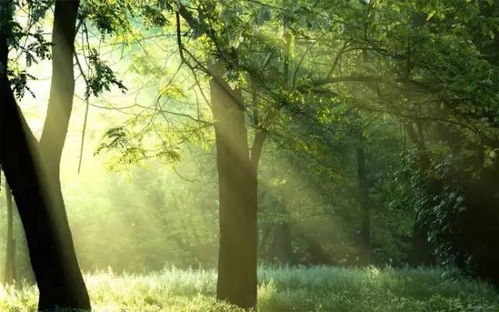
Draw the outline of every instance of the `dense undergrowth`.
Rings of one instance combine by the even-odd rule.
[[[465,278],[455,271],[442,269],[417,269],[367,268],[355,269],[328,267],[315,267],[311,268],[260,268],[259,301],[259,311],[279,312],[298,311],[364,312],[371,311],[388,312],[392,311],[429,312],[456,311],[499,311],[499,294],[490,286],[482,282]],[[140,275],[116,274],[111,271],[99,272],[86,277],[95,312],[154,312],[158,311],[201,312],[235,312],[240,310],[214,301],[216,277],[215,271],[196,270],[181,270],[174,268],[167,268],[160,272]],[[37,291],[34,286],[1,287],[0,300],[0,311],[36,311]]]

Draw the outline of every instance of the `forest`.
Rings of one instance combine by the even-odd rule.
[[[388,312],[499,311],[499,0],[0,0],[0,311],[193,312],[321,312]]]

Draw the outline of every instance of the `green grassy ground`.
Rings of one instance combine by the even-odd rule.
[[[364,269],[351,269],[324,267],[308,268],[274,269],[269,268],[260,270],[259,303],[259,311],[301,311],[361,312],[376,311],[382,312],[399,311],[417,312],[422,311],[434,312],[451,311],[499,311],[499,294],[487,284],[467,279],[455,272],[446,270],[406,269],[401,270],[368,268]],[[154,274],[144,275],[117,275],[110,272],[97,273],[86,277],[91,296],[95,312],[148,312],[165,311],[234,312],[239,310],[215,302],[215,271],[181,270],[171,268]],[[35,311],[37,294],[35,288],[31,287],[0,288],[0,311]]]

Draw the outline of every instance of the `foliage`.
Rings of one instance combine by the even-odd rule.
[[[117,87],[122,91],[125,92],[127,89],[121,80],[118,80],[111,68],[107,65],[100,59],[98,54],[96,50],[92,50],[88,56],[89,66],[91,72],[87,79],[87,90],[85,96],[89,99],[90,95],[97,96],[105,90],[110,92],[110,87],[113,85]]]

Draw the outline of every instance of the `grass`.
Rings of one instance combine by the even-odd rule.
[[[359,312],[377,311],[382,312],[399,311],[416,312],[423,311],[432,312],[455,311],[499,311],[499,294],[490,286],[481,282],[465,278],[454,271],[441,269],[384,269],[370,268],[354,269],[331,267],[314,267],[310,268],[264,268],[260,270],[259,301],[258,311],[279,312],[304,311]],[[215,271],[187,270],[169,268],[160,272],[143,275],[117,275],[110,271],[88,275],[86,279],[95,312],[178,312],[235,312],[239,309],[214,301],[216,276]],[[0,288],[0,311],[36,311],[37,290],[34,286]]]

